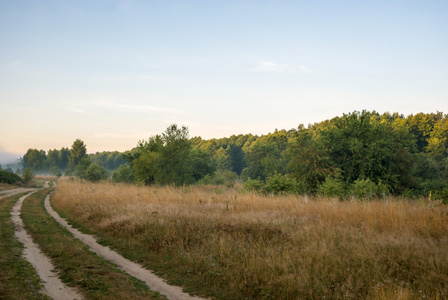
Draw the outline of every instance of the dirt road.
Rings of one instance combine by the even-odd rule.
[[[18,194],[33,191],[37,190],[33,188],[15,188],[17,189],[13,189],[0,191],[0,199],[12,196]]]
[[[71,232],[75,237],[83,242],[91,248],[90,249],[107,260],[115,264],[127,273],[134,277],[144,281],[151,290],[158,291],[169,299],[177,299],[181,300],[186,299],[194,299],[199,300],[203,298],[190,296],[189,294],[183,292],[181,288],[176,286],[172,286],[168,284],[161,278],[152,273],[150,270],[144,268],[138,264],[131,261],[123,257],[108,247],[103,246],[97,243],[95,238],[90,235],[84,234],[70,225],[53,210],[50,203],[50,195],[48,195],[45,200],[45,206],[49,214],[61,225]]]
[[[26,198],[37,190],[33,189],[34,191],[20,198],[11,211],[11,219],[15,227],[15,235],[18,241],[24,244],[23,256],[31,263],[44,283],[44,287],[43,292],[56,300],[82,299],[82,296],[80,295],[73,289],[64,285],[54,272],[54,267],[49,258],[42,253],[37,245],[33,241],[24,228],[23,222],[20,216],[22,204]],[[16,191],[12,191],[7,195],[14,195],[24,191],[24,189],[17,189]]]

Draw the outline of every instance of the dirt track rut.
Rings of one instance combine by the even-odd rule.
[[[42,253],[37,245],[33,241],[24,228],[23,222],[20,216],[22,204],[26,198],[37,190],[35,188],[34,191],[26,195],[22,196],[14,206],[11,212],[11,219],[15,227],[15,235],[18,241],[24,244],[23,256],[31,263],[44,283],[43,292],[54,299],[58,300],[83,299],[81,295],[71,288],[62,283],[62,282],[53,271],[54,267],[49,258]],[[24,191],[20,191],[16,193],[12,193],[12,195],[17,194]]]
[[[75,237],[83,242],[90,247],[92,251],[93,251],[107,260],[115,264],[127,273],[136,278],[144,281],[151,290],[158,291],[169,299],[180,299],[178,300],[194,299],[199,300],[203,298],[191,296],[188,294],[183,292],[181,288],[176,286],[172,286],[168,284],[161,278],[152,273],[150,270],[144,268],[138,264],[131,261],[123,257],[108,247],[103,246],[97,243],[96,239],[90,235],[84,234],[67,223],[67,221],[60,217],[57,212],[52,209],[50,202],[50,195],[47,195],[45,202],[45,206],[49,214],[61,225],[71,232]]]

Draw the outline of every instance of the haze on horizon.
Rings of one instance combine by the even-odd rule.
[[[167,1],[120,0],[110,1],[64,0],[60,1],[0,0],[0,132],[0,157],[21,156],[31,147],[45,150],[70,146],[78,137],[86,143],[88,152],[130,150],[140,140],[162,132],[172,123],[188,126],[191,136],[200,136],[207,139],[249,133],[261,135],[275,130],[296,128],[300,124],[314,123],[356,110],[370,110],[396,112],[406,115],[421,112],[448,112],[448,2],[441,0],[416,1],[412,0],[342,1],[248,1],[207,1],[203,0]]]

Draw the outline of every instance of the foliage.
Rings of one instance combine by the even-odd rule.
[[[22,182],[22,178],[21,178],[17,175],[13,173],[3,169],[0,169],[0,182],[9,184],[13,184],[18,182]]]
[[[208,174],[206,175],[197,182],[200,185],[208,184],[221,185],[225,185],[228,187],[233,187],[238,179],[238,175],[236,173],[229,170],[217,170],[212,176]]]
[[[26,184],[30,183],[33,179],[34,177],[33,170],[30,168],[26,168],[23,173],[22,178],[24,183]]]
[[[60,168],[56,166],[52,166],[49,170],[50,175],[56,176],[58,177],[62,176],[62,173],[60,169],[58,169]]]
[[[77,176],[81,178],[84,178],[87,170],[91,164],[91,162],[87,157],[83,157],[75,168],[73,174],[75,176]]]
[[[82,140],[78,139],[76,139],[72,145],[71,150],[70,148],[69,166],[74,169],[75,168],[82,162],[82,160],[87,158],[87,153],[86,146]]]
[[[441,112],[410,115],[406,117],[398,113],[378,113],[374,111],[356,111],[311,125],[306,128],[302,125],[290,130],[279,130],[263,135],[241,134],[223,138],[206,140],[199,137],[190,138],[188,128],[172,124],[163,133],[138,142],[137,147],[124,153],[114,152],[104,152],[87,155],[85,143],[77,138],[71,148],[54,149],[48,151],[29,149],[22,159],[24,167],[29,167],[36,173],[50,172],[56,166],[67,175],[85,176],[90,161],[113,171],[127,161],[132,171],[132,176],[124,175],[140,184],[181,185],[207,182],[232,186],[235,181],[235,172],[243,181],[249,178],[260,179],[264,187],[268,179],[276,174],[282,174],[296,180],[298,193],[343,197],[350,194],[350,188],[361,184],[362,179],[368,179],[377,186],[375,196],[383,196],[389,193],[396,195],[426,196],[431,192],[443,191],[446,185],[437,183],[448,182],[448,116]],[[234,179],[224,178],[228,175]]]
[[[84,177],[87,180],[92,182],[96,182],[107,179],[107,170],[103,167],[95,163],[93,164],[92,164],[86,169]]]
[[[252,192],[261,192],[264,187],[264,182],[258,179],[254,179],[248,178],[243,184],[243,186],[244,190]]]
[[[44,150],[30,149],[29,148],[27,152],[23,157],[23,164],[24,168],[29,168],[34,171],[40,171],[44,170],[45,166],[45,162],[47,158]]]
[[[130,183],[134,182],[134,177],[133,170],[131,166],[127,164],[123,164],[114,172],[112,176],[112,180],[115,182],[119,182]]]
[[[126,163],[126,159],[123,156],[123,154],[117,151],[111,152],[103,151],[105,152],[97,152],[94,154],[89,154],[88,156],[92,163],[95,163],[104,167],[109,170],[114,170],[118,168],[122,165]]]
[[[332,120],[332,124],[323,129],[320,133],[332,165],[336,167],[341,171],[341,175],[349,182],[353,182],[361,177],[367,177],[376,182],[381,179],[388,185],[392,187],[397,192],[413,183],[408,170],[412,167],[412,157],[411,153],[414,149],[415,145],[415,140],[411,134],[404,128],[396,128],[385,122],[378,122],[375,114],[364,111],[345,114]]]
[[[347,190],[346,182],[344,182],[341,176],[327,176],[324,182],[320,183],[318,187],[318,194],[319,194],[326,197],[339,197],[337,198],[342,199],[346,196]]]
[[[315,191],[319,183],[324,181],[327,176],[336,173],[336,168],[332,166],[329,155],[320,138],[314,130],[300,128],[295,137],[290,140],[287,150],[287,157],[289,161],[288,167],[289,174],[299,182],[303,183],[308,191],[313,192]]]
[[[206,151],[198,147],[193,148],[189,136],[188,128],[184,126],[180,128],[175,124],[171,124],[162,135],[157,135],[151,138],[147,141],[139,141],[137,148],[123,155],[133,169],[135,182],[148,185],[154,183],[164,185],[168,185],[172,184],[178,186],[194,183],[207,175],[212,175],[214,170],[210,156]]]
[[[242,174],[243,179],[248,178],[258,178],[264,181],[271,175],[275,174],[277,172],[283,172],[285,164],[281,155],[281,151],[275,143],[262,143],[261,141],[257,141],[251,146],[246,154],[246,162],[247,166],[243,169]]]
[[[380,181],[378,184],[376,184],[368,178],[364,179],[359,179],[355,180],[351,186],[351,192],[357,199],[361,200],[370,199],[374,197],[380,198],[385,196],[389,194],[388,186]]]
[[[298,184],[296,180],[286,175],[275,173],[267,178],[265,188],[264,188],[267,193],[272,193],[276,195],[279,194],[295,193],[298,192]]]

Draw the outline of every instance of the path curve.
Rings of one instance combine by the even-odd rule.
[[[22,193],[33,191],[37,190],[33,188],[15,188],[13,189],[12,189],[0,191],[0,199],[12,196],[17,194]]]
[[[58,213],[52,209],[50,202],[50,193],[45,200],[45,207],[50,215],[61,225],[71,232],[75,237],[83,242],[91,248],[91,250],[104,258],[120,267],[124,271],[132,276],[145,282],[150,289],[159,292],[164,295],[169,299],[183,300],[192,299],[200,300],[204,298],[195,297],[183,292],[181,288],[176,286],[172,286],[166,283],[164,280],[157,276],[149,270],[144,268],[140,265],[129,260],[123,257],[108,247],[103,246],[97,243],[96,239],[93,236],[82,233],[68,224],[66,220],[60,217]]]
[[[56,275],[53,271],[55,269],[49,258],[42,253],[37,245],[33,241],[24,228],[24,224],[20,216],[22,204],[27,197],[37,191],[35,188],[34,191],[26,195],[22,196],[14,206],[11,212],[11,219],[15,227],[15,235],[18,241],[24,244],[23,256],[31,263],[44,283],[43,292],[49,296],[56,300],[83,299],[83,297],[77,293],[74,289],[66,286]]]

